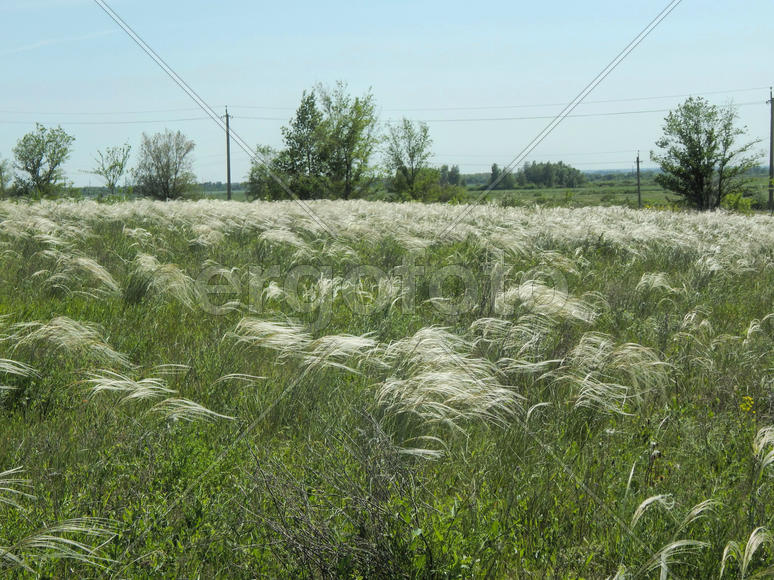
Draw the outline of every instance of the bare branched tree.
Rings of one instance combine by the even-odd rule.
[[[174,132],[168,129],[161,133],[157,133],[152,136],[143,133],[138,164],[133,173],[136,183],[136,191],[141,195],[152,197],[162,200],[171,199],[178,199],[191,192],[195,185],[195,177],[192,170],[192,162],[190,156],[196,144],[184,136],[180,131]]]
[[[114,147],[109,147],[104,151],[98,151],[95,158],[96,166],[91,173],[100,176],[105,180],[108,191],[111,196],[115,195],[118,182],[125,172],[131,152],[131,146],[127,143],[122,145]]]

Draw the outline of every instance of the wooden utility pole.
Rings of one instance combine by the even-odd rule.
[[[227,164],[227,200],[231,201],[232,197],[231,168],[230,132],[230,116],[228,112],[228,108],[226,106],[226,113],[225,117],[226,127],[226,142]]]
[[[638,150],[636,162],[637,168],[637,191],[638,203],[638,207],[640,210],[642,206],[641,193],[641,187],[640,164],[640,154]]]
[[[769,198],[768,204],[770,213],[774,213],[774,96],[772,93],[772,89],[770,86],[770,100],[767,102],[770,106],[771,123],[770,130],[770,146],[769,169],[769,184],[768,188]]]

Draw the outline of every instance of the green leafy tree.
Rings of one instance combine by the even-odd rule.
[[[317,104],[317,97],[314,91],[308,93],[304,91],[301,102],[292,121],[288,127],[283,127],[282,131],[285,148],[276,155],[276,166],[285,177],[291,190],[302,199],[321,197],[328,188],[327,176],[328,170],[328,141],[322,113]]]
[[[711,104],[701,97],[691,97],[666,116],[662,137],[655,143],[661,152],[651,152],[651,159],[659,164],[662,172],[655,177],[657,183],[666,189],[682,196],[688,204],[700,210],[708,210],[718,208],[728,194],[738,194],[746,189],[747,178],[745,174],[758,163],[758,156],[750,153],[758,141],[737,145],[737,140],[746,133],[746,129],[735,127],[738,114],[732,105],[720,107]]]
[[[490,188],[500,190],[513,189],[515,184],[515,179],[512,173],[507,170],[502,170],[497,163],[494,163],[491,168],[490,176],[488,184],[484,188]]]
[[[374,99],[370,91],[361,97],[351,97],[348,93],[346,84],[339,81],[332,90],[318,84],[315,90],[319,96],[324,115],[323,126],[323,136],[325,142],[322,148],[325,152],[330,186],[337,197],[348,199],[366,189],[372,184],[374,177],[369,162],[379,141]]]
[[[5,197],[10,193],[10,189],[13,178],[13,168],[11,162],[5,159],[0,159],[0,198]]]
[[[118,182],[125,173],[131,152],[131,147],[128,143],[119,146],[107,148],[105,151],[98,151],[95,160],[97,165],[92,171],[92,173],[101,177],[105,180],[108,191],[111,196],[116,195],[117,186]]]
[[[339,82],[332,90],[318,84],[312,91],[303,93],[301,102],[289,126],[282,129],[285,147],[276,156],[276,166],[287,181],[291,190],[301,198],[326,197],[341,197],[347,199],[360,193],[371,185],[373,176],[369,163],[379,139],[377,133],[377,120],[373,96],[369,93],[361,97],[353,97],[348,94],[346,84]]]
[[[454,164],[449,170],[448,177],[448,183],[454,186],[458,186],[462,185],[462,183],[459,166]]]
[[[37,123],[35,130],[23,136],[17,143],[13,150],[15,158],[15,167],[23,174],[16,177],[16,185],[15,190],[17,194],[38,197],[52,197],[57,195],[65,189],[64,174],[62,167],[69,157],[75,138],[64,131],[61,127],[49,128]]]
[[[283,189],[277,181],[277,174],[281,171],[277,164],[277,152],[269,146],[258,146],[256,149],[256,154],[253,158],[247,180],[246,192],[246,196],[250,201],[261,200],[265,201],[283,199],[285,196]]]
[[[180,131],[174,132],[168,129],[161,133],[157,133],[152,136],[143,133],[138,164],[133,173],[136,184],[135,191],[140,195],[151,197],[162,200],[180,198],[192,192],[196,186],[196,181],[192,169],[192,162],[190,155],[195,147],[195,143],[184,136]]]
[[[418,193],[416,189],[417,177],[422,170],[427,168],[431,153],[432,142],[427,124],[422,122],[415,123],[403,117],[400,124],[390,127],[387,137],[387,148],[386,152],[387,166],[393,176],[392,183],[392,188],[399,193],[407,193],[416,198]]]

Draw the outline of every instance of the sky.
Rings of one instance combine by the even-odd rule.
[[[345,81],[352,96],[373,92],[382,128],[404,117],[428,122],[433,143],[433,164],[458,164],[463,173],[486,172],[494,161],[504,167],[668,4],[667,0],[588,0],[584,2],[425,1],[361,2],[335,0],[313,2],[108,0],[108,4],[214,110],[233,114],[232,129],[246,144],[282,147],[281,127],[290,121],[305,89]],[[97,151],[126,142],[133,146],[133,164],[143,134],[176,129],[195,141],[194,170],[199,181],[225,181],[225,133],[91,0],[0,0],[0,158],[11,159],[16,141],[38,123],[61,127],[77,139],[64,171],[78,187],[103,183],[91,173]],[[648,156],[660,134],[666,113],[690,95],[704,96],[715,105],[734,103],[750,139],[761,139],[762,163],[767,163],[769,128],[768,87],[774,83],[774,3],[770,0],[684,0],[527,158],[531,161],[563,161],[584,170],[611,169],[632,170],[639,150],[645,167],[652,167]],[[245,179],[251,162],[248,153],[233,145],[232,172],[234,182]]]

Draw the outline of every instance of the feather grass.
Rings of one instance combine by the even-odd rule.
[[[111,348],[102,338],[98,327],[90,323],[76,321],[66,317],[57,317],[46,323],[36,322],[18,323],[11,327],[12,334],[3,339],[15,343],[13,350],[29,351],[37,356],[45,356],[60,353],[70,356],[81,355],[98,362],[125,367],[132,366],[127,357]]]

